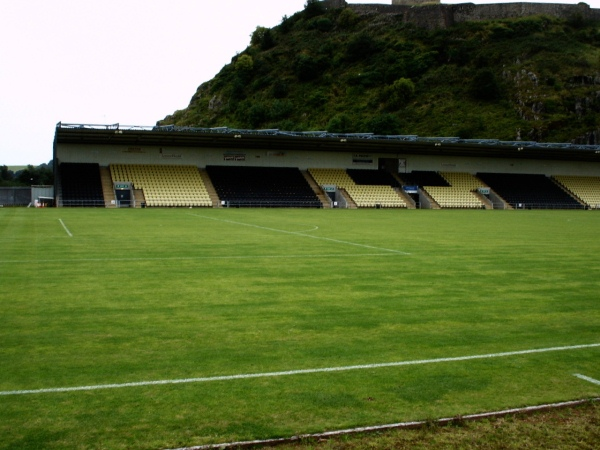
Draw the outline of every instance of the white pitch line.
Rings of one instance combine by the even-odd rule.
[[[478,355],[406,361],[335,367],[293,370],[287,371],[205,377],[165,380],[134,382],[115,384],[94,385],[73,387],[37,389],[29,390],[0,391],[0,396],[33,394],[50,393],[60,393],[78,391],[86,391],[132,387],[196,383],[260,378],[277,377],[308,374],[338,372],[371,369],[451,362],[455,362],[494,358],[523,355],[600,347],[600,343],[546,348]]]
[[[232,224],[256,228],[264,230],[294,235],[304,237],[332,242],[340,244],[349,245],[394,253],[404,255],[411,255],[409,253],[396,250],[362,244],[330,238],[305,234],[305,232],[296,232],[260,226],[258,225],[228,220],[195,214],[189,214],[192,216]]]
[[[303,230],[297,232],[299,233],[304,233],[316,231],[320,228],[318,226],[314,226],[313,228],[307,230]]]
[[[58,219],[64,229],[68,235],[69,237],[73,237],[72,233],[69,230],[65,224],[62,219]]]
[[[574,374],[574,376],[578,378],[589,382],[598,385],[600,385],[600,380],[597,380],[586,376],[581,374]]]
[[[68,259],[53,259],[31,260],[0,260],[0,264],[18,264],[70,262],[129,262],[152,261],[211,260],[246,259],[303,259],[326,258],[355,258],[367,256],[372,256],[376,257],[383,256],[388,257],[396,255],[390,253],[364,253],[360,254],[354,253],[348,254],[307,254],[303,255],[299,254],[291,255],[242,255],[220,256],[201,256],[179,257],[158,257],[154,258],[150,257],[126,258],[90,258]]]

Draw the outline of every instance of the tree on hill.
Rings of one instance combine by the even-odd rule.
[[[10,171],[6,165],[0,166],[0,186],[20,186],[43,185],[53,185],[54,179],[52,161],[47,164],[42,164],[36,167],[29,165],[24,169],[16,172]]]
[[[1,167],[0,165],[0,185],[3,186],[9,186],[12,181],[13,181],[14,177],[14,173],[10,170],[8,168],[6,165],[2,165]]]

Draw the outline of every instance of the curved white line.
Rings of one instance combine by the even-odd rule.
[[[216,221],[226,223],[256,228],[268,231],[283,233],[331,242],[344,245],[348,245],[365,248],[395,253],[402,255],[412,255],[409,253],[397,250],[357,243],[353,242],[318,236],[302,233],[304,232],[293,232],[284,230],[261,226],[253,224],[223,219],[219,219],[213,217],[190,213],[189,215],[202,218]]]
[[[312,232],[318,230],[319,228],[320,227],[316,226],[315,227],[311,229],[305,230],[296,231],[296,233],[303,233]]]

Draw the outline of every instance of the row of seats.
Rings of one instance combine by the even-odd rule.
[[[357,185],[380,185],[396,187],[401,187],[399,181],[389,172],[382,170],[358,169],[351,168],[346,170],[347,173]]]
[[[346,187],[346,190],[358,207],[365,207],[374,208],[378,207],[391,208],[406,208],[406,203],[391,186],[354,185]]]
[[[255,167],[247,166],[207,166],[206,170],[222,203],[231,207],[284,207],[321,208],[322,204],[308,182],[298,168]]]
[[[213,205],[197,167],[191,166],[143,165],[114,164],[109,166],[113,182],[126,181],[132,182],[135,189],[142,189],[147,206],[168,207],[182,207],[187,206],[208,207]]]
[[[572,194],[585,204],[589,209],[600,209],[600,177],[584,176],[554,176],[553,178]]]
[[[401,178],[404,185],[417,186],[442,186],[449,187],[450,185],[438,172],[430,171],[413,171],[409,173],[398,174]]]
[[[475,192],[479,187],[488,187],[515,208],[583,208],[582,204],[589,208],[600,209],[600,177],[558,175],[551,178],[537,174],[515,174],[481,173],[476,176],[469,173],[415,171],[402,175],[402,184],[420,186],[443,208],[482,208],[485,204]],[[208,166],[207,171],[214,184],[220,199],[231,206],[321,207],[321,203],[306,180],[297,168],[274,168],[233,166]],[[198,167],[192,166],[126,164],[112,164],[110,168],[112,182],[131,181],[136,189],[142,189],[147,206],[213,206]],[[345,190],[358,207],[382,207],[403,208],[407,205],[397,191],[398,180],[389,173],[377,170],[312,168],[308,171],[318,185],[333,185]],[[104,206],[99,164],[62,163],[59,168],[62,204],[66,206]]]
[[[310,174],[319,186],[328,185],[334,185],[338,187],[346,189],[348,186],[352,186],[356,184],[344,169],[313,168],[308,170]]]
[[[468,173],[456,172],[440,172],[439,174],[449,186],[424,186],[423,188],[441,208],[483,208],[484,204],[474,191],[481,187],[487,186],[474,176]]]
[[[420,187],[424,190],[443,208],[484,208],[484,203],[475,192],[480,188],[487,186],[514,208],[541,209],[577,209],[585,207],[592,208],[600,208],[600,177],[566,176],[555,176],[553,180],[545,175],[537,174],[481,173],[474,175],[468,173],[452,172],[414,171],[408,174],[401,174],[403,181],[406,185],[415,185]],[[558,185],[562,185],[562,190]]]
[[[501,197],[514,208],[535,209],[579,209],[584,207],[575,198],[562,189],[553,181],[549,177],[539,174],[486,173],[480,173],[476,175],[489,186]]]
[[[443,208],[483,208],[484,206],[483,202],[476,196],[474,192],[458,189],[451,187],[435,187],[426,187],[424,188],[439,206]]]
[[[377,172],[373,174],[365,174],[363,170],[357,171],[340,169],[320,168],[312,168],[308,171],[318,185],[322,186],[327,185],[334,185],[345,190],[354,202],[360,208],[373,208],[377,207],[392,208],[404,208],[407,206],[405,201],[394,189],[391,184],[386,184],[386,179],[391,183],[398,182],[395,180],[389,180],[388,173],[381,171],[367,171],[369,172]],[[374,183],[372,184],[357,184],[354,177],[360,181]]]

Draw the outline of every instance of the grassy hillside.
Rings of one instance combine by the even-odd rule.
[[[373,132],[379,134],[410,134],[511,140],[518,139],[546,142],[566,142],[593,143],[600,125],[600,25],[575,18],[567,21],[545,17],[533,17],[511,20],[464,23],[448,29],[426,30],[404,23],[398,14],[359,14],[350,8],[326,10],[317,3],[308,2],[304,10],[284,19],[273,29],[258,27],[245,51],[235,56],[214,79],[200,85],[187,108],[174,113],[158,123],[203,127],[276,128],[287,130],[327,130],[331,132]]]

